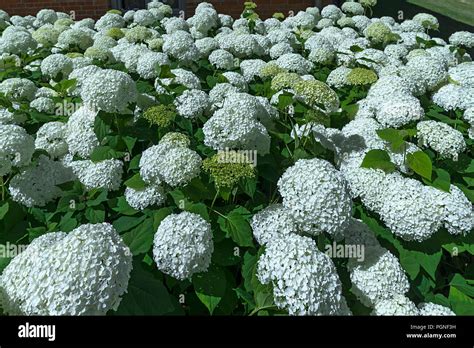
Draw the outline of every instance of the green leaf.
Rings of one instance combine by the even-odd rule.
[[[219,216],[218,222],[222,230],[227,233],[227,235],[231,237],[238,246],[245,247],[250,247],[254,246],[253,239],[252,231],[250,226],[247,220],[249,216],[249,211],[242,207],[240,207],[233,210],[225,217]]]
[[[137,226],[141,223],[146,219],[145,215],[138,217],[122,216],[120,217],[112,223],[117,232],[120,233],[127,231]]]
[[[137,173],[131,178],[125,181],[125,185],[130,188],[137,190],[141,190],[146,188],[147,186],[148,185],[144,182],[139,173]]]
[[[446,192],[450,192],[451,180],[449,172],[443,169],[437,168],[434,169],[434,170],[436,174],[436,178],[432,181],[432,186]]]
[[[463,293],[468,296],[472,298],[474,298],[474,286],[469,285],[464,277],[460,274],[455,274],[453,278],[450,283],[450,285],[456,288]]]
[[[465,294],[456,287],[451,285],[449,293],[449,300],[452,308],[454,312],[458,315],[472,315],[474,312],[474,300]]]
[[[172,303],[176,301],[171,297],[163,283],[154,276],[150,271],[146,270],[139,261],[135,260],[129,283],[127,292],[124,296],[116,313],[118,315],[163,315],[175,313],[179,305]]]
[[[278,108],[281,110],[284,110],[289,106],[293,104],[293,95],[286,93],[284,93],[279,96]]]
[[[9,209],[9,203],[7,202],[1,206],[0,209],[0,220],[2,220],[7,213]]]
[[[105,212],[104,210],[100,210],[90,207],[86,209],[85,216],[90,223],[100,223],[104,222],[105,218]]]
[[[220,242],[215,244],[214,251],[212,255],[212,262],[218,265],[223,266],[232,266],[238,264],[241,260],[240,254],[239,256],[240,251],[236,244],[232,240],[227,238]]]
[[[226,280],[224,271],[219,267],[211,264],[207,272],[199,273],[194,275],[192,281],[196,294],[200,300],[208,309],[211,315],[219,303],[224,296],[226,291]]]
[[[389,128],[388,129],[384,129],[376,131],[380,138],[390,143],[392,151],[398,151],[401,149],[405,142],[403,137],[401,133],[397,129]]]
[[[171,208],[167,207],[160,209],[153,214],[153,230],[156,232],[162,220],[172,213],[173,211]]]
[[[427,179],[431,181],[432,173],[432,163],[430,158],[427,154],[422,151],[418,151],[416,152],[407,154],[407,161],[408,165],[414,172]]]
[[[148,252],[152,247],[154,235],[156,231],[153,228],[153,219],[149,218],[142,223],[140,225],[129,232],[122,235],[123,239],[126,245],[128,245],[133,255],[136,255]]]
[[[389,154],[383,150],[375,149],[369,151],[365,156],[361,165],[361,167],[366,168],[380,169],[388,173],[395,171],[395,165],[391,162]]]
[[[99,162],[104,160],[113,159],[123,158],[124,156],[124,152],[117,151],[113,149],[109,146],[99,146],[95,148],[90,156],[90,159],[94,162]]]

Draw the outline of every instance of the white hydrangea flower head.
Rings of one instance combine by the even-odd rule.
[[[406,66],[410,69],[414,76],[419,78],[425,83],[426,87],[429,91],[433,90],[441,84],[446,81],[448,76],[444,63],[438,59],[434,57],[424,56],[418,56],[413,58],[408,61]]]
[[[327,78],[326,83],[331,87],[337,88],[341,88],[347,85],[348,83],[347,78],[348,74],[353,70],[349,68],[344,66],[340,66],[331,71]]]
[[[194,40],[191,35],[187,32],[182,30],[178,30],[173,33],[162,36],[164,40],[163,48],[163,52],[169,56],[174,58],[183,63],[194,61],[199,57],[199,51],[194,42]]]
[[[11,180],[9,186],[9,193],[14,201],[28,207],[32,207],[37,206],[41,207],[61,196],[62,192],[60,188],[56,186],[75,179],[72,172],[60,162],[54,161],[43,155],[38,158],[38,164],[23,168],[20,173],[14,176]]]
[[[450,193],[444,195],[444,199],[442,203],[445,209],[444,225],[448,232],[454,235],[466,235],[474,230],[474,209],[472,204],[462,191],[457,186],[451,185],[450,188]]]
[[[251,225],[254,237],[260,245],[265,245],[281,236],[297,232],[297,226],[292,217],[283,205],[279,204],[272,204],[270,205],[253,216],[251,221]]]
[[[141,211],[148,207],[153,205],[160,206],[165,202],[166,196],[162,186],[158,185],[148,185],[143,189],[139,190],[127,187],[125,190],[125,198],[128,204],[133,208],[139,211]]]
[[[277,59],[285,54],[289,53],[293,53],[293,47],[289,44],[287,42],[283,42],[272,46],[269,53],[271,58],[273,59]]]
[[[278,182],[279,191],[283,199],[283,205],[293,216],[299,227],[302,231],[313,235],[317,235],[323,232],[327,232],[331,235],[336,236],[342,232],[346,228],[350,221],[352,204],[345,181],[340,173],[327,161],[315,158],[310,160],[299,160],[291,167],[287,169]]]
[[[125,19],[121,16],[117,14],[113,13],[107,13],[99,19],[95,24],[95,29],[98,31],[104,31],[111,28],[122,28],[126,26],[126,24]]]
[[[3,94],[11,100],[17,101],[25,99],[30,101],[33,100],[38,89],[33,82],[27,79],[23,78],[8,78],[0,83],[0,93]]]
[[[236,87],[242,92],[247,92],[248,88],[248,86],[246,81],[244,77],[240,74],[236,72],[232,71],[227,71],[221,74],[227,79],[230,84]]]
[[[256,150],[258,154],[263,156],[269,153],[271,139],[264,125],[255,119],[241,113],[234,113],[227,109],[220,109],[205,123],[202,129],[205,137],[204,144],[216,150],[223,150],[227,148],[233,149],[250,150]]]
[[[372,315],[381,316],[415,316],[419,315],[419,311],[414,303],[408,298],[404,295],[398,294],[393,296],[393,298],[385,300],[380,301],[377,303],[375,305]]]
[[[166,217],[160,224],[154,238],[153,249],[153,257],[159,270],[179,280],[191,279],[194,274],[207,271],[211,262],[211,258],[214,248],[212,237],[211,225],[201,217],[196,214],[188,212],[182,212],[178,214],[172,214]]]
[[[229,93],[225,99],[222,108],[229,113],[234,115],[239,114],[243,117],[250,117],[261,122],[266,128],[271,128],[273,124],[272,119],[279,117],[277,116],[274,106],[273,108],[265,97],[258,97],[245,93]]]
[[[450,84],[445,85],[435,92],[432,96],[433,102],[447,111],[459,109],[464,109],[469,106],[469,99],[471,98],[468,96],[474,92],[474,88],[470,88],[460,85],[450,83]]]
[[[321,16],[324,18],[330,19],[334,21],[336,21],[342,17],[343,15],[343,13],[340,8],[334,5],[326,5],[321,11]]]
[[[199,39],[195,41],[195,44],[197,48],[203,57],[208,57],[212,51],[213,51],[219,48],[219,45],[215,38],[206,37],[206,38]]]
[[[218,83],[213,87],[209,93],[209,97],[211,102],[214,107],[222,107],[224,101],[227,95],[240,92],[238,88],[229,83]]]
[[[185,185],[200,174],[200,169],[202,160],[196,152],[184,146],[178,146],[165,142],[151,147],[144,151],[140,160],[140,174],[143,180],[150,184],[157,184],[164,182],[173,187]]]
[[[190,89],[198,89],[198,90],[202,89],[201,84],[199,77],[192,72],[181,68],[173,69],[172,68],[171,73],[176,77],[158,80],[156,81],[161,81],[162,84],[166,86],[172,84],[180,84]]]
[[[109,159],[94,163],[89,160],[74,161],[69,164],[73,172],[77,177],[80,182],[84,185],[87,190],[90,190],[102,188],[111,191],[115,191],[119,189],[122,181],[123,167],[123,162],[115,159]]]
[[[38,97],[30,103],[30,107],[37,110],[37,111],[49,114],[53,114],[55,113],[56,105],[53,99],[52,99],[48,97]]]
[[[24,128],[16,125],[4,125],[0,124],[0,157],[2,165],[0,167],[0,175],[5,175],[9,173],[12,167],[20,167],[28,165],[30,163],[34,150],[34,138],[28,134]]]
[[[10,26],[5,29],[2,34],[0,38],[0,52],[14,54],[18,55],[25,54],[32,51],[37,47],[37,43],[30,33],[26,30],[20,28],[22,27]]]
[[[420,242],[429,238],[442,226],[445,211],[439,201],[439,196],[442,192],[432,187],[423,185],[420,181],[413,179],[403,177],[396,173],[388,175],[384,183],[383,198],[383,202],[378,212],[386,226],[396,235],[408,241],[414,240]]]
[[[212,52],[208,57],[209,61],[215,68],[223,70],[231,70],[235,68],[234,56],[226,50],[218,49]]]
[[[464,47],[470,48],[474,47],[474,33],[469,32],[465,31],[460,31],[453,33],[449,38],[449,43],[456,46],[466,46]]]
[[[379,246],[366,246],[364,249],[364,259],[361,263],[356,259],[349,259],[348,268],[352,285],[352,291],[365,306],[372,307],[381,300],[388,300],[396,294],[405,294],[409,289],[410,285],[407,277],[397,258],[387,250]]]
[[[154,24],[157,20],[157,18],[150,11],[141,9],[134,12],[133,18],[133,22],[141,26],[150,26]]]
[[[132,267],[132,256],[130,251],[116,231],[109,223],[82,225],[68,234],[61,232],[48,233],[37,238],[31,243],[25,251],[13,259],[4,271],[0,279],[0,295],[3,308],[6,313],[14,315],[105,315],[108,311],[118,309],[122,296],[126,293]]]
[[[376,113],[376,118],[383,126],[397,128],[421,119],[424,117],[424,110],[420,102],[417,98],[410,95],[394,98],[381,103]]]
[[[178,114],[186,118],[197,118],[208,113],[211,105],[209,97],[206,92],[200,90],[192,89],[191,90],[187,90],[181,95],[176,98],[174,103]]]
[[[437,152],[443,157],[451,158],[457,160],[459,154],[463,152],[467,147],[461,132],[444,123],[431,120],[427,121],[422,121],[417,124],[417,136],[421,145],[432,149]]]
[[[62,78],[67,79],[68,75],[72,72],[73,68],[73,64],[72,60],[68,57],[62,54],[52,54],[45,58],[41,63],[41,70],[42,74],[49,78],[54,79],[61,74]]]
[[[449,68],[449,75],[450,79],[461,85],[466,86],[474,86],[474,62],[465,62],[456,66]]]
[[[299,54],[293,53],[287,53],[277,58],[276,62],[280,67],[288,71],[297,73],[301,75],[309,74],[313,67],[313,63],[307,60]]]
[[[248,83],[254,80],[256,76],[257,77],[260,77],[260,72],[262,68],[266,65],[266,62],[260,59],[247,59],[249,60],[245,60],[241,61],[240,66],[241,72],[245,79]]]
[[[263,254],[258,261],[257,268],[257,277],[262,284],[272,284],[275,304],[280,308],[287,310],[290,315],[346,315],[350,314],[343,296],[341,284],[332,260],[325,254],[318,250],[315,242],[310,238],[293,234],[287,234],[273,240],[268,243]]]
[[[420,303],[418,306],[419,311],[419,315],[424,316],[454,316],[456,315],[450,308],[437,304],[430,302],[426,303]]]
[[[80,50],[84,51],[89,47],[93,45],[93,39],[89,33],[82,29],[69,29],[64,31],[59,35],[58,39],[57,46],[64,50],[70,50],[74,48],[79,48]]]
[[[353,245],[357,245],[364,246],[364,248],[372,248],[381,247],[374,233],[370,229],[363,221],[356,219],[352,218],[348,226],[344,232],[344,239],[346,244]],[[358,262],[355,259],[354,262]]]
[[[124,112],[130,102],[131,103],[136,102],[138,91],[137,93],[136,85],[132,78],[127,74],[116,70],[106,69],[98,72],[85,79],[81,91],[81,97],[83,101],[88,107],[99,111],[100,110],[111,113],[118,112]]]
[[[88,158],[92,153],[95,148],[99,146],[99,141],[94,131],[94,123],[97,112],[90,109],[85,106],[83,106],[72,114],[67,122],[66,139],[70,153],[74,155],[76,154],[83,158]]]
[[[55,11],[51,9],[41,9],[36,15],[36,20],[34,24],[34,25],[38,27],[48,23],[50,24],[54,24],[54,23],[58,18],[58,17]]]
[[[66,141],[66,133],[67,127],[65,123],[59,122],[49,122],[43,124],[38,130],[36,134],[35,144],[35,148],[44,150],[49,153],[51,157],[56,158],[60,157],[68,153],[68,145]]]
[[[168,57],[166,54],[157,52],[150,52],[141,56],[138,60],[136,69],[138,74],[144,79],[152,79],[157,77],[157,68],[166,65],[171,65]]]
[[[364,10],[363,6],[359,3],[354,1],[347,1],[349,2],[344,2],[341,7],[341,10],[345,13],[349,15],[354,15],[352,16],[358,15],[362,15],[364,14]]]

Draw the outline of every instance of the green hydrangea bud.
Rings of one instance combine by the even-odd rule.
[[[156,39],[152,39],[147,42],[148,44],[149,49],[156,52],[161,52],[162,50],[163,45],[164,41],[162,38],[154,38]]]
[[[270,62],[263,66],[260,71],[260,75],[262,79],[269,79],[273,78],[279,74],[282,73],[287,72],[287,71],[274,62]]]
[[[147,40],[151,38],[153,34],[152,33],[148,28],[141,26],[136,26],[136,27],[129,29],[125,34],[126,39],[130,42],[133,43],[145,42]]]
[[[89,58],[98,60],[102,62],[108,62],[113,60],[113,56],[111,52],[106,50],[102,50],[98,48],[94,47],[90,47],[84,52],[84,56]]]
[[[106,35],[116,40],[118,40],[124,37],[125,35],[121,29],[119,28],[111,28],[106,31]]]
[[[351,70],[351,71],[347,76],[347,80],[349,84],[354,85],[370,85],[374,83],[378,80],[378,76],[377,75],[373,70],[362,68],[356,68]]]
[[[291,73],[285,72],[277,75],[273,78],[271,84],[271,88],[276,91],[279,91],[285,88],[293,88],[293,86],[303,80],[301,78],[298,74],[294,73]]]
[[[323,82],[316,80],[310,80],[308,81],[302,80],[293,86],[294,91],[298,97],[302,97],[305,102],[311,106],[316,108],[320,108],[324,111],[329,112],[335,112],[339,107],[339,99],[337,93],[331,89],[328,85]]]
[[[50,26],[44,26],[39,28],[35,31],[32,34],[33,39],[37,41],[40,44],[45,47],[51,47],[55,45],[57,43],[60,32]]]
[[[386,44],[395,40],[396,36],[397,35],[393,34],[389,27],[382,22],[377,22],[370,24],[367,28],[365,32],[365,36],[375,44]]]
[[[184,134],[177,132],[169,132],[162,137],[160,141],[160,144],[166,143],[171,145],[175,147],[189,147],[190,145],[190,140],[188,136]]]
[[[221,152],[203,161],[202,167],[204,171],[208,173],[214,181],[217,189],[223,188],[232,189],[242,179],[255,177],[255,171],[252,163],[247,156],[235,151],[227,151],[225,152]]]
[[[158,105],[150,108],[145,111],[143,116],[146,120],[152,124],[158,125],[160,127],[168,127],[175,118],[176,112],[174,105]]]

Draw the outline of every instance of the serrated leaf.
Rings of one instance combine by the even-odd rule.
[[[219,215],[218,222],[222,230],[227,233],[227,235],[231,237],[238,246],[245,247],[249,247],[253,246],[253,236],[251,228],[246,218],[246,217],[250,213],[243,208],[244,207],[240,207],[235,209],[224,217]]]

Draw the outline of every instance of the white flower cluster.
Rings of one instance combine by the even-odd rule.
[[[350,220],[352,207],[352,202],[345,181],[342,176],[329,162],[319,159],[313,159],[309,160],[299,160],[291,167],[287,169],[278,182],[279,191],[283,199],[283,205],[291,214],[301,230],[312,235],[316,235],[325,232],[337,237],[347,226]]]
[[[159,144],[151,147],[144,151],[140,160],[140,175],[145,182],[151,185],[157,185],[163,182],[173,187],[185,185],[200,174],[202,160],[198,153],[187,147],[190,144],[185,144],[177,142],[162,141]]]
[[[350,311],[342,294],[342,287],[333,262],[327,255],[318,250],[315,242],[310,238],[293,234],[287,234],[273,240],[268,243],[263,254],[258,260],[257,277],[262,284],[272,283],[275,304],[280,308],[287,310],[290,315],[350,315]]]
[[[35,148],[47,151],[51,157],[56,158],[60,157],[68,153],[68,145],[66,141],[66,132],[67,128],[66,124],[59,122],[49,122],[42,125],[38,130],[36,134],[35,144]]]
[[[59,54],[52,54],[44,59],[41,63],[41,70],[42,74],[49,78],[54,79],[61,73],[62,78],[67,79],[68,75],[72,72],[73,68],[73,61],[65,55]]]
[[[43,206],[62,195],[61,189],[56,186],[75,179],[71,171],[60,162],[50,160],[47,156],[41,155],[36,163],[24,168],[16,175],[11,180],[9,186],[9,192],[13,200],[28,207],[39,206]]]
[[[176,109],[178,114],[186,118],[197,118],[208,113],[210,109],[211,105],[210,100],[208,94],[200,90],[193,89],[185,91],[181,96],[176,98],[175,103]]]
[[[82,225],[69,233],[59,232],[49,233],[36,238],[23,253],[15,257],[5,269],[0,277],[0,302],[4,311],[11,315],[104,315],[111,310],[116,310],[120,303],[121,297],[127,290],[132,264],[132,257],[131,252],[111,225],[106,223]]]
[[[251,221],[251,225],[254,237],[260,245],[264,245],[275,240],[281,236],[290,234],[296,232],[298,228],[295,221],[292,216],[284,206],[280,204],[272,204],[253,216]]]
[[[118,190],[122,182],[123,166],[123,162],[115,159],[111,159],[98,162],[93,162],[89,160],[85,160],[73,161],[67,164],[72,170],[75,175],[78,179],[85,187],[88,190],[103,188],[112,191]]]
[[[137,91],[135,82],[129,75],[123,72],[115,70],[108,69],[99,71],[84,80],[81,90],[81,97],[84,103],[89,107],[98,111],[100,110],[111,113],[118,112],[124,112],[128,105],[129,104],[136,101],[137,97]]]
[[[463,137],[462,133],[447,124],[436,121],[422,121],[417,124],[417,129],[418,131],[417,136],[422,146],[429,147],[436,151],[439,155],[457,160],[459,154],[463,152],[466,148],[466,144]]]
[[[270,143],[270,137],[265,126],[271,122],[271,118],[272,108],[267,105],[268,109],[263,105],[261,100],[253,96],[242,93],[233,93],[228,95],[223,104],[222,108],[214,112],[213,116],[204,124],[203,129],[205,138],[204,143],[212,148],[216,150],[222,150],[228,148],[232,149],[255,150],[262,156],[269,153]]]
[[[196,214],[188,212],[182,212],[178,214],[171,214],[162,220],[155,235],[153,243],[153,257],[159,270],[179,280],[191,279],[193,274],[206,271],[210,264],[214,246],[212,238],[211,225],[201,217]]]
[[[30,163],[34,150],[34,139],[22,127],[15,125],[4,125],[0,124],[0,174],[1,176],[9,174],[13,166],[14,167],[22,167],[27,165]]]

